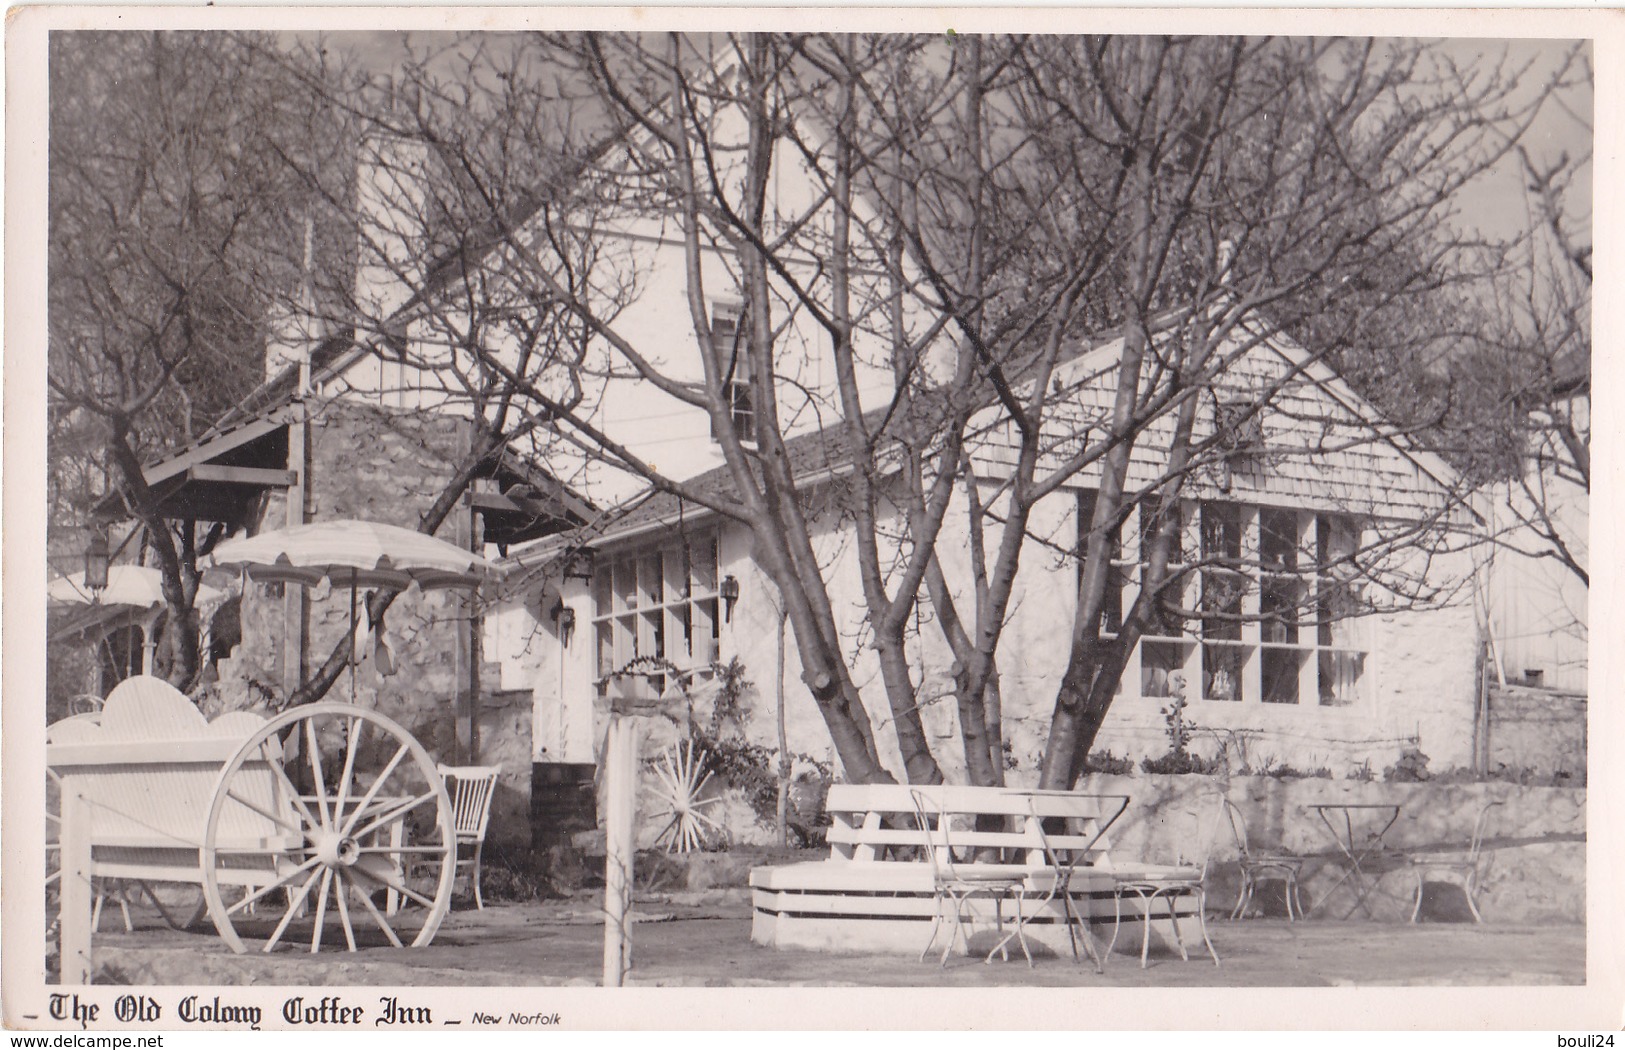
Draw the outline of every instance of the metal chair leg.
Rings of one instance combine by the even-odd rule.
[[[1072,946],[1074,956],[1077,960],[1077,940],[1082,939],[1086,951],[1095,965],[1097,974],[1104,972],[1104,962],[1095,942],[1090,919],[1079,916],[1071,899],[1070,888],[1064,900],[1065,916],[1068,922],[1069,940]],[[1075,937],[1072,930],[1072,921],[1078,922],[1079,928]]]
[[[483,910],[483,900],[481,890],[481,872],[483,841],[476,843],[472,864],[471,874],[474,896],[478,910]]]
[[[993,954],[997,952],[1001,955],[1001,960],[1007,962],[1009,957],[1007,945],[1011,936],[1003,934],[1003,916],[1002,909],[1005,896],[1001,893],[994,901],[996,926],[995,935],[999,938],[994,947],[989,952],[984,962],[990,965]],[[969,950],[969,942],[967,937],[967,953]]]
[[[1242,885],[1238,894],[1238,898],[1230,917],[1233,921],[1244,916],[1246,907],[1250,904],[1253,893],[1253,879],[1251,874],[1244,870],[1242,876]]]
[[[1419,872],[1417,878],[1417,884],[1415,900],[1412,913],[1409,921],[1413,924],[1418,922],[1420,910],[1423,898],[1424,882],[1423,874]]]
[[[1121,888],[1114,888],[1114,920],[1113,931],[1105,953],[1105,957],[1110,957],[1114,949],[1120,928],[1121,920],[1121,910],[1122,892]]]
[[[1189,962],[1188,952],[1184,945],[1179,926],[1176,904],[1178,894],[1170,891],[1164,898],[1167,903],[1174,940],[1183,960]]]
[[[1220,965],[1220,960],[1208,934],[1205,924],[1205,889],[1200,889],[1197,894],[1197,913],[1199,924],[1199,929],[1210,954],[1214,961],[1216,966]]]
[[[1142,938],[1141,964],[1143,969],[1147,968],[1152,904],[1154,903],[1154,893],[1152,899],[1147,899],[1142,892],[1136,890],[1141,904]]]

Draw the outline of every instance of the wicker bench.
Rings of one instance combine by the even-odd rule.
[[[1107,830],[1127,803],[1127,797],[953,785],[917,788],[906,785],[834,785],[827,796],[829,858],[822,860],[752,870],[753,942],[769,946],[830,950],[919,951],[926,941],[936,906],[932,873],[915,813],[913,792],[953,822],[952,841],[964,860],[955,866],[985,871],[1041,872],[1051,867],[1029,822],[1043,819],[1049,846],[1056,851],[1084,851],[1071,881],[1072,908],[1104,933],[1114,921],[1114,869]],[[1032,913],[1026,928],[1028,939],[1058,952],[1069,952],[1063,903],[1058,898]],[[992,935],[995,927],[990,914],[977,935]]]

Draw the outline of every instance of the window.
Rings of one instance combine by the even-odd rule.
[[[682,670],[705,669],[719,659],[720,619],[718,613],[718,552],[716,532],[705,531],[667,545],[599,559],[593,583],[595,601],[594,632],[597,684],[602,695],[610,675],[638,657],[662,658]],[[658,677],[651,682],[658,691],[666,684]]]
[[[1244,597],[1252,585],[1241,557],[1246,514],[1243,507],[1235,504],[1213,503],[1200,507],[1202,569],[1200,574],[1203,698],[1214,701],[1240,702],[1244,667],[1251,655],[1251,646],[1243,641]]]
[[[1174,581],[1147,618],[1140,644],[1126,666],[1123,679],[1147,698],[1170,697],[1182,682],[1188,699],[1224,703],[1343,706],[1359,702],[1368,655],[1361,646],[1360,602],[1353,557],[1359,548],[1360,525],[1346,516],[1224,502],[1166,506],[1149,499],[1131,514],[1127,530],[1139,544],[1124,566],[1140,569],[1134,577],[1118,570],[1110,580],[1107,607],[1109,634],[1120,630],[1122,610],[1145,575],[1154,536],[1165,525],[1174,529],[1169,568],[1175,573],[1191,561],[1186,551],[1200,555],[1196,570]],[[1096,494],[1080,493],[1080,580],[1083,564],[1081,541],[1094,514]]]
[[[1299,643],[1299,621],[1302,614],[1305,588],[1303,579],[1297,574],[1300,518],[1291,511],[1264,509],[1259,512],[1260,586],[1260,632],[1262,699],[1264,703],[1298,703],[1305,654]]]
[[[1169,697],[1174,695],[1180,683],[1188,681],[1187,667],[1195,650],[1195,641],[1186,635],[1184,618],[1177,610],[1184,606],[1183,576],[1177,574],[1184,563],[1184,527],[1183,506],[1178,501],[1166,502],[1153,497],[1142,501],[1139,508],[1138,539],[1138,581],[1142,589],[1148,576],[1152,549],[1159,534],[1166,530],[1170,535],[1167,570],[1170,579],[1149,610],[1140,647],[1141,669],[1141,695],[1151,697]]]
[[[755,441],[755,416],[746,350],[748,333],[740,307],[736,304],[718,303],[713,305],[711,322],[712,336],[719,351],[722,375],[722,389],[729,407],[731,423],[741,441]],[[713,422],[711,437],[715,440],[720,436]]]
[[[1108,558],[1110,562],[1103,600],[1103,614],[1102,633],[1113,636],[1121,630],[1123,577],[1121,542],[1121,527],[1113,529],[1107,541]],[[1087,565],[1087,546],[1097,503],[1097,492],[1090,490],[1079,492],[1077,509],[1078,539],[1076,547],[1077,585],[1081,588]]]
[[[1355,702],[1364,672],[1365,653],[1356,648],[1355,619],[1359,604],[1352,559],[1359,546],[1358,530],[1349,519],[1323,515],[1317,518],[1316,531],[1318,545],[1316,589],[1316,647],[1318,651],[1318,699],[1322,706],[1342,706]]]

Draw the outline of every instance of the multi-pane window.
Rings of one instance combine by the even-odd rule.
[[[1107,580],[1103,598],[1103,633],[1114,636],[1121,628],[1124,572],[1122,561],[1121,527],[1110,530],[1106,543],[1109,562]],[[1097,502],[1097,492],[1083,489],[1078,495],[1079,541],[1076,548],[1077,582],[1081,587],[1087,566],[1087,545]]]
[[[1241,505],[1214,502],[1200,507],[1202,568],[1200,573],[1203,698],[1220,701],[1240,701],[1243,671],[1251,648],[1243,637],[1244,599],[1252,584],[1241,555],[1246,521]]]
[[[748,337],[740,307],[734,304],[718,303],[713,306],[711,324],[713,339],[718,350],[722,376],[722,390],[728,403],[732,427],[741,441],[755,440],[755,413],[749,374],[747,347]],[[713,423],[711,437],[720,437]]]
[[[1142,582],[1147,579],[1154,545],[1160,535],[1165,535],[1168,543],[1166,585],[1150,604],[1140,646],[1141,670],[1141,696],[1173,697],[1180,682],[1187,679],[1186,670],[1197,644],[1187,633],[1181,612],[1185,598],[1180,571],[1183,566],[1183,506],[1177,501],[1164,502],[1153,497],[1142,501],[1139,510],[1138,533],[1138,578]]]
[[[1127,531],[1139,544],[1109,586],[1107,623],[1112,634],[1120,629],[1120,614],[1147,577],[1154,539],[1161,531],[1167,535],[1170,581],[1148,611],[1140,642],[1125,668],[1124,680],[1147,698],[1171,697],[1182,682],[1187,699],[1234,703],[1347,705],[1360,699],[1367,655],[1361,645],[1358,592],[1351,572],[1360,532],[1358,522],[1345,516],[1223,502],[1162,505],[1150,499],[1131,513]],[[1094,492],[1079,497],[1080,542],[1093,518]]]
[[[610,675],[639,657],[660,658],[683,670],[706,668],[718,660],[720,621],[718,613],[718,556],[716,532],[706,530],[669,544],[600,560],[594,575],[596,676],[601,692]],[[650,683],[658,690],[665,688],[663,678]]]

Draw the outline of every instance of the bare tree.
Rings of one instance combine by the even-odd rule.
[[[53,490],[71,500],[70,516],[84,518],[91,503],[113,492],[143,529],[142,545],[162,573],[170,679],[189,686],[198,668],[198,628],[192,608],[199,579],[196,556],[220,536],[218,527],[199,532],[196,520],[166,521],[144,480],[143,461],[194,438],[259,380],[259,353],[269,292],[296,275],[300,244],[284,220],[305,200],[302,182],[279,157],[298,154],[309,169],[325,165],[323,127],[292,79],[246,38],[222,33],[60,32],[51,34],[49,313],[49,365]]]
[[[1457,287],[1496,266],[1500,250],[1458,233],[1444,221],[1453,195],[1510,151],[1547,93],[1519,100],[1520,70],[1459,70],[1423,46],[1384,51],[1372,42],[1153,39],[964,39],[915,45],[938,53],[881,78],[854,77],[866,106],[861,124],[884,130],[865,159],[873,195],[899,235],[924,308],[951,319],[973,373],[947,390],[995,406],[976,442],[1007,445],[997,466],[960,459],[970,524],[970,584],[957,595],[934,557],[926,577],[941,628],[955,655],[955,684],[969,777],[996,784],[1002,763],[996,654],[1024,549],[1056,541],[1028,528],[1035,506],[1071,483],[1091,487],[1073,650],[1044,757],[1045,786],[1069,786],[1142,634],[1183,634],[1183,622],[1243,619],[1240,598],[1210,584],[1202,610],[1183,600],[1196,577],[1214,585],[1260,552],[1225,551],[1205,560],[1190,548],[1177,507],[1194,481],[1230,470],[1244,435],[1267,413],[1290,414],[1288,390],[1324,361],[1358,372],[1390,423],[1332,437],[1327,419],[1302,420],[1323,433],[1297,455],[1326,455],[1435,428],[1448,402],[1433,370],[1450,334]],[[1420,521],[1387,524],[1358,549],[1295,553],[1292,571],[1309,578],[1337,572],[1385,587],[1391,606],[1440,599],[1394,557],[1442,538],[1444,502]],[[1263,385],[1234,373],[1251,348],[1280,330],[1302,333],[1310,354],[1288,374]],[[1119,609],[1121,534],[1130,520],[1140,521],[1137,601]],[[1315,623],[1360,611],[1348,600],[1314,602],[1303,587],[1299,607],[1269,613]],[[1113,326],[1121,332],[1118,355],[1078,374],[1081,341]],[[1129,485],[1130,462],[1149,449],[1161,466],[1154,482]],[[1075,397],[1084,386],[1116,393],[1080,414]]]
[[[575,298],[593,295],[602,316],[613,320],[625,278],[616,249],[595,233],[596,204],[584,190],[585,157],[569,152],[579,142],[568,125],[577,112],[513,36],[473,34],[418,47],[403,40],[398,67],[388,78],[306,79],[305,86],[356,130],[354,185],[306,170],[307,183],[320,192],[333,225],[354,247],[354,264],[327,287],[311,321],[325,331],[347,333],[338,384],[375,406],[395,406],[408,421],[424,410],[466,422],[467,435],[432,501],[417,513],[417,530],[432,534],[443,526],[466,492],[511,454],[567,467],[571,449],[560,450],[556,418],[581,406],[593,383],[587,355],[591,331],[568,305]],[[339,640],[289,699],[291,705],[316,701],[332,687],[350,660],[351,639]],[[521,495],[538,520],[563,514],[564,486]],[[368,621],[380,622],[398,594],[380,590],[367,602]],[[301,65],[298,54],[282,59],[293,72]]]

